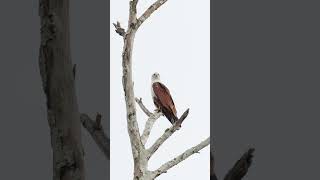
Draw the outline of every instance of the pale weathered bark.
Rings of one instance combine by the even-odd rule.
[[[145,125],[143,132],[141,136],[141,141],[143,145],[145,145],[148,139],[154,124],[158,118],[163,114],[160,112],[151,113],[144,105],[141,98],[139,99],[137,98],[135,99],[138,104],[143,112],[148,116],[148,119]]]
[[[174,124],[168,129],[166,129],[162,136],[158,138],[152,146],[148,149],[147,150],[147,158],[150,159],[150,158],[158,149],[173,133],[179,129],[182,123],[187,116],[189,112],[189,109],[187,109],[184,113],[175,124]],[[209,145],[209,142],[206,144]]]
[[[141,15],[137,21],[137,28],[140,27],[141,24],[152,15],[152,13],[162,6],[164,4],[168,1],[166,0],[158,0],[156,1]]]
[[[53,180],[85,180],[83,155],[84,156],[81,140],[81,127],[75,88],[73,66],[71,61],[69,27],[69,0],[40,0],[39,8],[39,12],[41,23],[41,40],[39,60],[39,64],[43,87],[47,100],[47,118],[50,126],[51,142],[53,153]]]
[[[150,158],[163,143],[167,139],[177,130],[179,129],[182,123],[188,114],[189,110],[186,110],[176,123],[170,128],[148,149],[144,147],[154,123],[158,119],[161,114],[157,112],[153,113],[147,110],[140,100],[136,99],[137,102],[141,108],[149,118],[146,123],[145,128],[141,136],[140,136],[136,114],[135,100],[132,75],[132,54],[135,35],[138,29],[146,19],[150,17],[152,13],[164,4],[168,0],[158,0],[154,3],[137,19],[137,8],[138,0],[130,0],[129,5],[129,15],[128,26],[126,30],[122,28],[119,22],[113,24],[114,25],[118,34],[123,37],[124,43],[122,58],[123,78],[122,76],[123,89],[125,94],[125,98],[127,115],[127,126],[130,139],[134,163],[134,180],[152,180],[187,158],[188,157],[209,145],[209,138],[192,148],[186,151],[174,159],[164,164],[155,171],[148,170],[148,162]]]
[[[149,117],[153,115],[153,113],[152,113],[146,108],[142,102],[142,98],[135,98],[135,99],[137,103],[140,107],[143,112]]]
[[[152,172],[154,176],[155,177],[156,177],[162,174],[162,173],[166,173],[167,171],[168,170],[182,161],[186,159],[190,156],[195,153],[197,153],[202,149],[210,144],[210,137],[208,137],[208,138],[199,144],[185,151],[185,152],[164,164],[159,168],[156,170]]]

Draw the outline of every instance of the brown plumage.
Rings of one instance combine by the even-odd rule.
[[[152,76],[152,90],[153,100],[155,105],[166,117],[173,125],[178,119],[177,116],[177,112],[172,98],[170,92],[166,86],[160,82],[159,75],[160,74],[156,73]]]

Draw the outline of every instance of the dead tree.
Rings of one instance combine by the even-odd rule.
[[[123,38],[124,42],[122,57],[122,63],[123,73],[122,80],[125,97],[127,116],[127,126],[130,139],[134,163],[134,180],[152,180],[187,158],[193,154],[198,152],[205,147],[209,145],[210,141],[210,136],[202,142],[186,151],[170,161],[164,164],[157,169],[152,171],[148,169],[148,162],[151,157],[164,142],[177,130],[188,114],[189,110],[186,110],[176,123],[164,132],[162,136],[158,138],[154,144],[150,148],[146,148],[145,146],[154,122],[160,117],[160,113],[151,113],[142,103],[141,99],[135,98],[133,86],[132,71],[132,53],[135,35],[140,26],[160,7],[168,0],[158,0],[151,5],[140,17],[137,17],[137,8],[138,0],[130,0],[129,5],[129,16],[128,25],[126,30],[122,28],[119,22],[114,24],[117,33]],[[148,117],[143,133],[140,136],[136,113],[136,108],[135,103],[137,102]]]
[[[96,121],[91,120],[87,115],[81,114],[81,121],[78,106],[75,88],[75,79],[76,69],[71,60],[69,26],[69,0],[39,0],[39,12],[41,27],[41,40],[39,54],[39,65],[43,88],[47,101],[47,117],[50,128],[51,142],[53,153],[53,180],[85,180],[84,165],[84,154],[81,139],[81,122],[88,131],[91,135],[107,158],[109,158],[109,140],[103,131],[101,125],[101,115],[97,116]]]
[[[55,1],[49,0],[40,0],[39,10],[41,21],[41,40],[39,60],[40,70],[43,86],[47,99],[47,116],[51,133],[51,143],[53,151],[53,179],[56,180],[76,180],[74,179],[84,180],[84,169],[83,150],[81,140],[81,125],[79,120],[80,118],[75,90],[74,77],[72,69],[72,64],[70,54],[69,29],[69,0],[59,0]]]

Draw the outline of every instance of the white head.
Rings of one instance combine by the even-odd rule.
[[[151,79],[152,83],[156,82],[160,82],[160,77],[159,73],[155,72],[152,76]]]

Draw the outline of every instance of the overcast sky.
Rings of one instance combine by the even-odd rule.
[[[181,129],[178,131],[161,146],[149,163],[149,169],[154,170],[164,163],[183,152],[187,149],[199,143],[210,135],[210,16],[210,0],[199,0],[195,3],[190,0],[177,0],[169,1],[151,16],[141,27],[136,36],[133,55],[133,73],[135,96],[143,98],[143,102],[151,110],[155,109],[151,97],[151,75],[155,72],[159,72],[163,83],[169,88],[174,99],[179,116],[189,107],[190,112]],[[121,62],[121,56],[123,44],[121,37],[114,32],[114,28],[110,23],[111,67],[110,78],[111,122],[110,126],[111,140],[111,179],[131,179],[133,174],[133,163],[129,138],[127,131],[125,103],[121,80],[122,71]],[[205,147],[200,154],[195,154],[158,178],[164,180],[183,179],[193,177],[203,180],[209,179],[209,147]],[[111,22],[119,21],[125,27],[128,19],[128,0],[111,0]],[[169,121],[162,116],[156,123],[146,146],[151,145],[170,125]],[[137,106],[137,114],[140,131],[142,131],[147,118]],[[139,15],[154,1],[140,0],[138,8]]]

